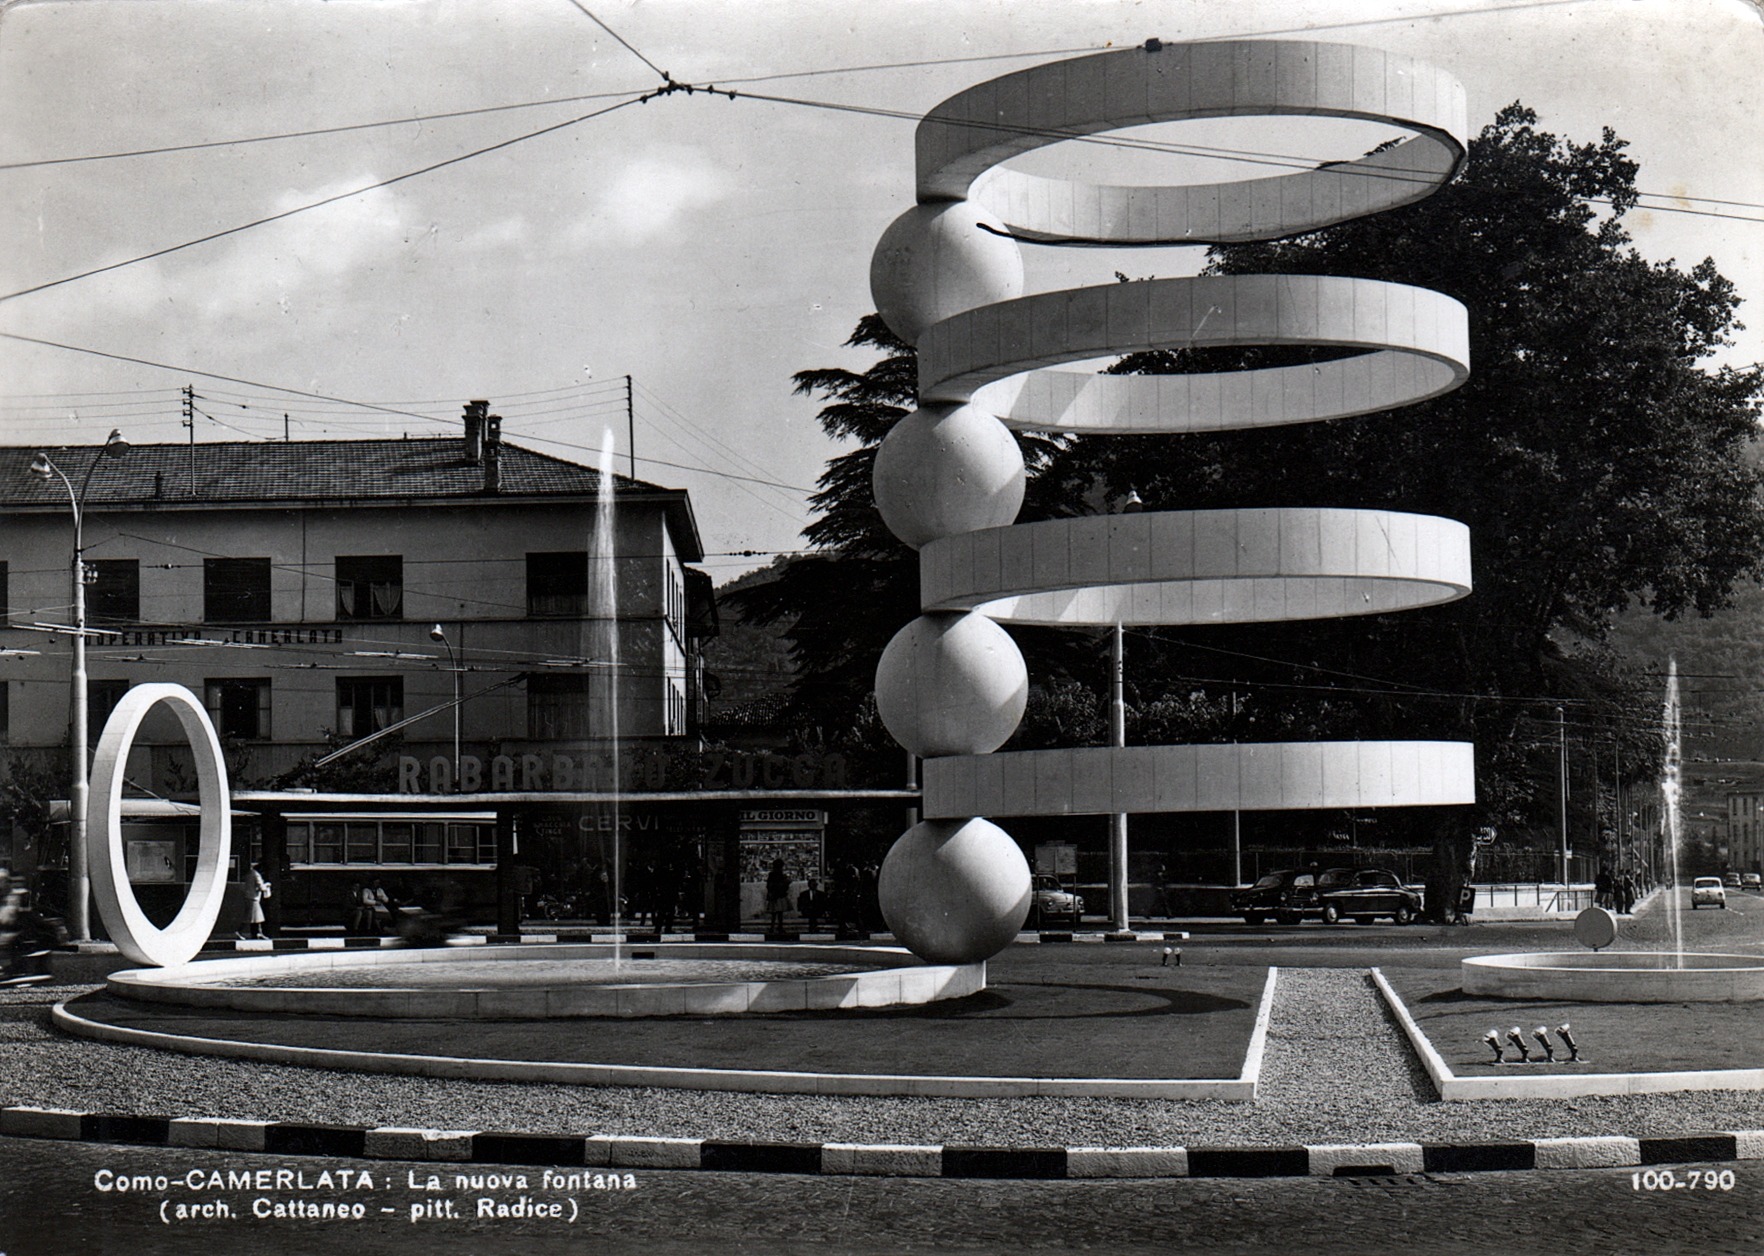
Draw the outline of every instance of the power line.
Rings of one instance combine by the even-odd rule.
[[[307,211],[386,187],[588,121],[602,117],[646,98],[637,96],[600,110],[479,148],[397,175],[280,212],[163,248],[22,289],[0,296],[1,303],[170,254],[282,220]]]
[[[666,83],[673,83],[671,76],[657,66],[648,58],[589,10],[578,0],[570,0],[571,4],[640,60]]]

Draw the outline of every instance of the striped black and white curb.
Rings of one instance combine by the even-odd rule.
[[[1012,1147],[762,1142],[601,1135],[575,1136],[114,1114],[19,1106],[0,1109],[0,1136],[287,1155],[503,1165],[714,1170],[756,1173],[998,1179],[1364,1177],[1427,1173],[1635,1167],[1764,1159],[1764,1131],[1720,1132],[1669,1137],[1572,1137],[1501,1142],[1341,1144],[1281,1147]]]
[[[563,929],[547,932],[524,932],[520,934],[459,934],[450,940],[452,945],[517,944],[605,944],[644,945],[699,942],[762,944],[769,940],[764,933],[692,933],[614,932],[585,929]],[[297,952],[317,950],[365,950],[406,945],[398,937],[344,936],[332,935],[269,939],[212,939],[201,948],[203,957],[232,953]],[[1189,940],[1190,932],[1174,930],[1153,931],[1141,930],[1128,935],[1097,932],[1048,931],[1020,934],[1016,940],[1018,944],[1059,943],[1179,942]],[[860,941],[886,945],[896,944],[893,934],[879,933],[846,940],[833,933],[804,933],[791,935],[789,941],[813,944],[831,944],[843,941]]]

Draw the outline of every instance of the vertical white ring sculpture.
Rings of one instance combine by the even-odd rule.
[[[212,932],[222,904],[231,842],[230,795],[221,745],[204,707],[191,691],[176,684],[156,683],[131,687],[108,718],[95,752],[87,811],[88,833],[95,836],[98,849],[91,861],[91,881],[101,920],[122,954],[136,963],[167,967],[191,961]],[[142,721],[153,707],[162,702],[173,708],[196,762],[200,807],[200,840],[198,865],[182,909],[164,930],[154,925],[142,910],[129,883],[121,826],[121,794],[128,755]]]

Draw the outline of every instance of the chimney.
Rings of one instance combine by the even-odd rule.
[[[485,417],[483,439],[484,492],[493,494],[499,490],[500,480],[500,432],[501,416],[489,415]]]
[[[480,464],[484,461],[484,427],[488,404],[488,400],[472,400],[467,403],[464,410],[465,456],[467,463]]]

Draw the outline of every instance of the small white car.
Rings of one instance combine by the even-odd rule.
[[[1058,921],[1064,921],[1076,927],[1080,921],[1084,908],[1083,898],[1063,888],[1056,877],[1048,874],[1036,874],[1033,880],[1033,920],[1036,925]]]
[[[1726,908],[1726,894],[1721,877],[1704,876],[1693,879],[1691,898],[1693,909],[1706,905]]]
[[[1747,872],[1742,875],[1742,886],[1745,890],[1752,891],[1764,890],[1764,876],[1757,872]]]

